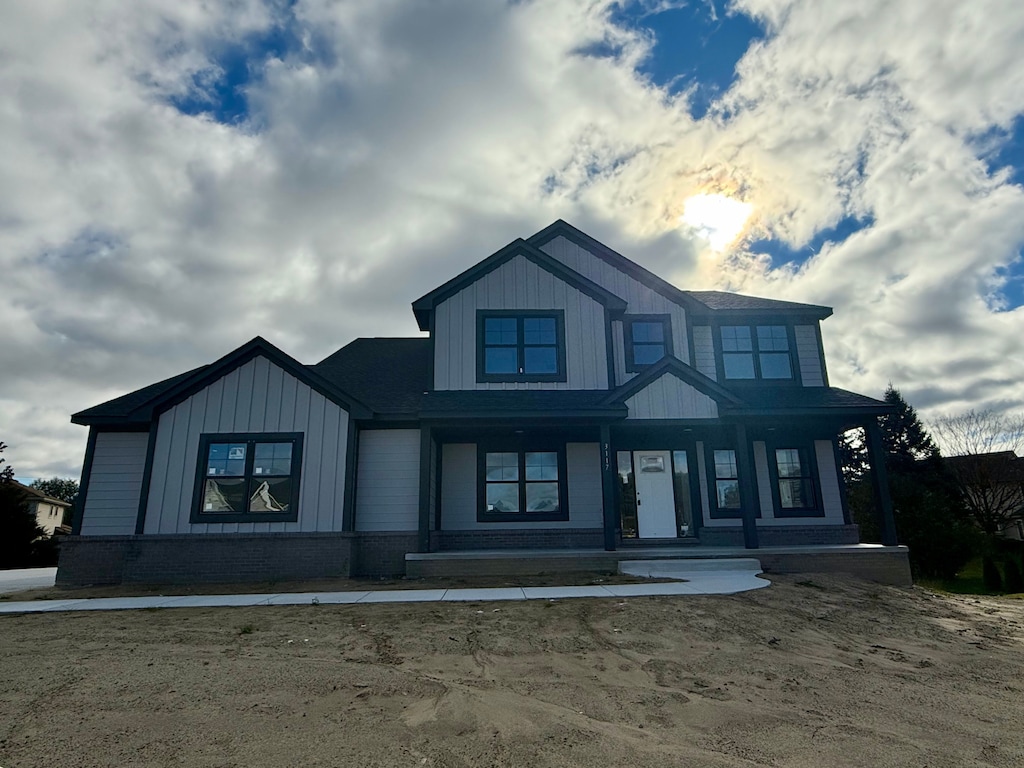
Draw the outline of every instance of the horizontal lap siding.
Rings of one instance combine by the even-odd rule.
[[[146,519],[146,533],[224,533],[325,532],[341,530],[347,438],[349,419],[346,411],[265,358],[257,357],[160,415]],[[286,523],[211,523],[193,524],[189,522],[197,468],[199,438],[202,433],[231,433],[236,432],[298,432],[303,434],[303,450],[297,522]]]
[[[441,390],[505,389],[608,389],[604,306],[522,256],[517,256],[439,304],[435,311],[433,336],[435,341],[435,388]],[[565,310],[565,348],[567,382],[477,382],[477,310]]]
[[[420,431],[416,429],[395,430],[364,430],[359,433],[358,472],[356,486],[355,531],[418,531],[419,492]]]
[[[674,349],[673,354],[684,362],[689,363],[691,359],[688,348],[685,309],[632,277],[617,269],[580,246],[563,237],[557,237],[542,246],[542,250],[570,268],[626,301],[628,314],[670,314]],[[616,338],[615,356],[616,385],[621,385],[637,374],[625,372],[624,352]],[[621,323],[616,330],[621,335]]]
[[[687,419],[717,418],[718,413],[717,403],[711,398],[670,374],[665,374],[635,394],[626,401],[630,419]]]
[[[803,385],[808,386],[824,386],[824,380],[818,344],[818,329],[814,326],[796,326],[794,330],[800,371]]]
[[[599,446],[595,443],[568,443],[566,447],[566,460],[568,477],[569,521],[555,521],[483,523],[477,521],[477,448],[475,444],[447,444],[443,446],[441,479],[442,531],[478,530],[482,531],[571,528],[600,528],[603,524],[603,508]]]
[[[138,512],[149,434],[145,432],[99,432],[96,436],[96,445],[87,493],[81,531],[81,535],[117,535],[134,534]]]

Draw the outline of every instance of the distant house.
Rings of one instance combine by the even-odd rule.
[[[975,517],[990,522],[991,531],[1008,538],[1024,540],[1024,458],[1017,456],[1012,450],[989,453],[947,457],[943,459],[944,466],[955,479]]]
[[[416,300],[411,307],[423,337],[356,339],[316,365],[304,365],[259,337],[219,360],[76,414],[71,421],[90,427],[74,534],[62,546],[58,583],[272,579],[412,573],[406,564],[468,550],[618,552],[659,545],[771,550],[803,568],[825,567],[809,547],[857,545],[859,533],[846,508],[835,437],[852,426],[866,427],[873,460],[882,456],[877,417],[890,409],[884,402],[829,386],[819,326],[831,308],[720,292],[681,290],[561,220],[525,240],[518,239]],[[885,543],[896,545],[883,462],[874,479]],[[892,549],[898,581],[909,577],[905,550]]]
[[[62,526],[65,513],[70,509],[72,505],[61,500],[49,497],[40,490],[12,481],[25,495],[36,518],[37,524],[45,531],[48,536],[52,535]]]

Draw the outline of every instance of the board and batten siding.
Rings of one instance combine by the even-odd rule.
[[[686,312],[684,308],[603,260],[589,251],[564,237],[559,236],[541,246],[541,250],[580,274],[601,286],[628,303],[626,314],[670,314],[674,356],[689,364],[691,360],[687,343]],[[624,350],[622,346],[622,323],[615,323],[615,365],[616,385],[621,385],[637,374],[625,372]]]
[[[670,373],[666,373],[658,378],[626,400],[628,411],[628,419],[713,419],[718,417],[718,407],[716,401]]]
[[[711,326],[693,326],[695,361],[695,366],[699,372],[712,379],[717,381],[717,372],[712,331]]]
[[[261,356],[232,371],[159,416],[145,528],[146,534],[304,532],[341,531],[349,415],[344,409]],[[303,432],[303,448],[297,522],[189,524],[197,467],[200,434],[204,433],[244,433]]]
[[[131,535],[135,532],[149,436],[149,432],[97,432],[95,448],[80,532],[82,536],[97,535]]]
[[[581,528],[603,528],[603,503],[601,479],[600,449],[598,443],[567,443],[566,448],[566,461],[568,489],[569,521],[477,522],[477,444],[444,444],[442,452],[441,491],[441,529],[445,531]]]
[[[435,389],[442,390],[505,389],[562,389],[579,390],[608,388],[607,359],[604,306],[519,254],[439,304],[435,309],[433,334],[435,353]],[[565,315],[565,355],[567,382],[477,382],[477,310],[557,310],[561,309]]]
[[[814,326],[799,325],[794,327],[798,362],[803,386],[821,387],[825,385],[821,357],[818,344],[818,328]]]
[[[355,531],[418,531],[419,487],[420,429],[396,429],[392,430],[360,430],[355,505]]]

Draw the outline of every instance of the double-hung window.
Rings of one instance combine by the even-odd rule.
[[[671,353],[672,347],[670,317],[666,315],[634,315],[624,317],[623,324],[625,342],[626,368],[627,372],[636,372],[656,363]]]
[[[565,466],[563,452],[559,450],[494,450],[483,448],[480,455],[481,484],[479,520],[483,522],[505,522],[521,520],[567,520],[568,514],[565,497]]]
[[[731,449],[714,450],[712,454],[714,466],[716,507],[725,516],[733,516],[741,510],[738,465],[736,451]]]
[[[528,382],[565,381],[564,310],[528,312],[484,311],[478,312],[477,380],[483,382],[491,381],[506,382],[524,381]]]
[[[783,448],[774,449],[777,501],[777,507],[779,516],[807,516],[807,512],[817,512],[814,476],[814,469],[806,448]]]
[[[302,443],[302,433],[281,433],[263,434],[241,433],[237,434],[203,434],[200,438],[196,486],[191,519],[191,523],[253,522],[289,522],[297,519]]]
[[[723,373],[726,380],[793,380],[793,372],[788,327],[783,325],[720,326]]]

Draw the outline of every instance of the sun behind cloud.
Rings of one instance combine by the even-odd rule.
[[[697,235],[707,240],[712,250],[719,252],[726,250],[741,234],[753,210],[753,205],[720,193],[701,193],[685,199],[683,214],[679,217],[679,221],[691,228]]]

